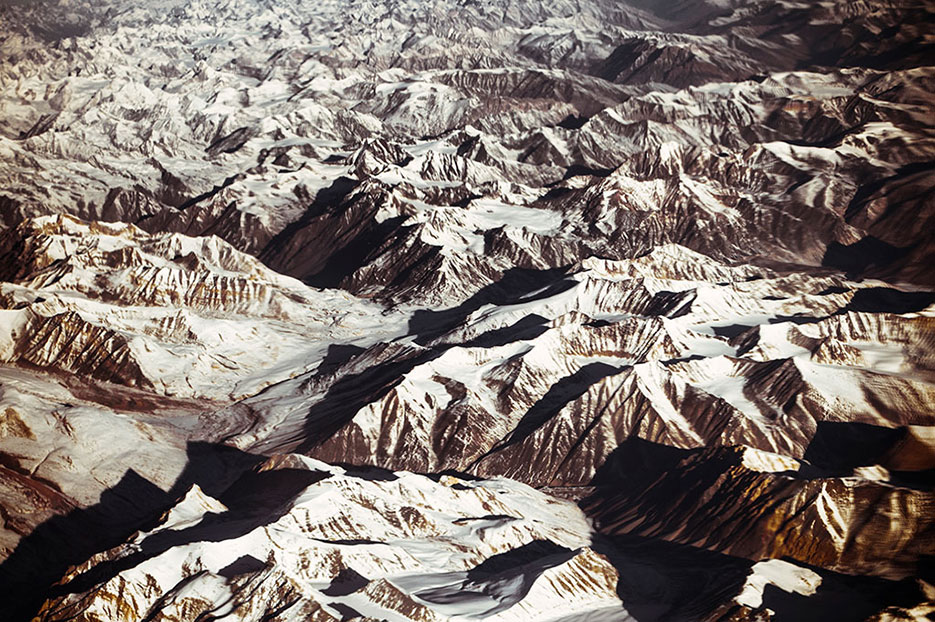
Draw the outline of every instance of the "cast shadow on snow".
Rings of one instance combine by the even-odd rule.
[[[893,313],[900,314],[920,312],[935,302],[935,292],[916,291],[908,292],[886,287],[873,287],[857,290],[845,310],[849,311],[875,313]]]
[[[891,483],[924,490],[932,490],[935,485],[935,457],[926,445],[914,443],[907,427],[883,427],[865,423],[818,421],[816,431],[803,457],[806,463],[799,473],[807,476],[813,469],[819,477],[845,477],[858,467],[880,465],[888,469]],[[873,404],[878,398],[867,390],[865,399],[880,412],[885,412],[885,404]]]
[[[343,176],[338,178],[329,186],[318,191],[305,211],[299,218],[287,225],[266,244],[258,256],[261,261],[276,271],[302,279],[308,284],[319,287],[334,287],[359,265],[352,261],[354,255],[371,251],[378,235],[385,235],[399,224],[399,218],[392,218],[380,223],[368,234],[359,235],[348,244],[332,253],[325,261],[325,265],[313,274],[308,274],[309,266],[303,266],[303,256],[307,261],[309,249],[315,261],[310,263],[317,266],[320,260],[317,250],[308,245],[294,246],[296,236],[318,219],[332,212],[346,200],[361,183],[356,180]]]
[[[629,614],[639,622],[693,622],[710,616],[716,619],[729,619],[730,614],[741,609],[736,605],[725,605],[740,593],[753,566],[753,561],[659,539],[626,535],[610,537],[596,535],[591,547],[607,557],[620,574],[616,591]],[[775,611],[771,619],[776,622],[824,622],[828,620],[863,620],[885,607],[894,605],[911,606],[923,598],[914,580],[896,582],[878,578],[846,575],[788,560],[812,570],[821,576],[821,584],[813,595],[790,593],[768,584],[763,591],[762,606]]]
[[[118,559],[101,563],[61,586],[56,586],[49,590],[50,596],[86,591],[111,579],[123,571],[136,566],[173,548],[195,542],[218,542],[235,539],[247,534],[259,527],[273,523],[289,511],[289,503],[307,487],[327,477],[329,473],[299,469],[279,469],[259,472],[247,471],[226,491],[216,497],[227,507],[226,511],[208,513],[195,525],[183,529],[159,531],[143,540],[138,551]]]
[[[442,311],[417,311],[409,322],[409,333],[423,349],[407,348],[388,360],[343,377],[332,385],[323,398],[311,406],[306,417],[304,439],[297,451],[303,452],[310,451],[328,439],[349,422],[360,409],[384,396],[408,373],[417,367],[437,358],[456,345],[463,347],[481,347],[488,348],[537,337],[548,329],[547,320],[537,315],[529,315],[508,326],[485,332],[464,343],[436,343],[438,339],[460,324],[472,313],[487,304],[508,305],[553,296],[574,286],[575,282],[566,278],[563,269],[543,270],[510,269],[501,280],[483,288],[465,302],[453,308]],[[341,364],[360,354],[359,351],[336,351],[326,371],[331,374]]]
[[[0,620],[11,622],[30,619],[46,597],[85,589],[102,580],[106,580],[123,569],[185,542],[235,537],[259,525],[276,519],[275,514],[261,514],[254,511],[258,507],[279,507],[321,473],[285,470],[256,473],[251,470],[263,459],[229,447],[191,441],[187,448],[188,464],[167,492],[129,469],[117,484],[102,493],[97,504],[51,518],[24,537],[0,567]],[[150,529],[156,525],[159,516],[174,505],[194,483],[207,494],[218,499],[230,508],[224,519],[209,516],[204,524],[187,529],[157,534],[147,539],[140,552],[118,561],[105,563],[63,585],[51,586],[71,567],[82,563],[95,554],[121,544],[134,532]],[[220,527],[221,522],[232,523]]]
[[[722,604],[732,600],[743,587],[754,561],[656,538],[626,534],[616,535],[595,534],[591,547],[607,557],[620,574],[617,592],[631,616],[639,622],[689,622],[710,616],[726,620],[733,608]],[[862,620],[890,605],[910,606],[924,599],[916,582],[910,579],[894,581],[873,577],[847,575],[789,560],[820,574],[822,581],[815,594],[806,596],[787,592],[768,584],[763,593],[763,606],[773,610],[775,622],[822,622],[826,620]],[[622,493],[635,496],[663,473],[672,471],[681,460],[695,452],[630,438],[615,449],[593,479],[594,492],[580,503],[585,511]],[[818,432],[810,455],[817,458],[822,467],[849,464],[856,458],[845,443],[866,429],[848,431],[838,425]],[[863,447],[877,450],[894,437],[882,431],[865,438]],[[919,576],[931,577],[932,565],[931,561],[922,559]]]
[[[475,615],[490,615],[508,609],[527,596],[535,581],[547,570],[562,565],[575,557],[577,551],[559,545],[549,540],[534,540],[515,548],[492,556],[465,573],[451,573],[464,577],[460,583],[422,589],[416,592],[417,597],[431,604],[442,605],[462,604],[475,609]]]
[[[365,348],[359,346],[347,344],[331,344],[328,348],[326,354],[316,370],[316,375],[322,376],[331,374],[347,363],[361,353],[365,352]]]
[[[468,579],[479,582],[488,580],[499,575],[516,575],[521,568],[535,567],[539,574],[548,569],[566,562],[575,556],[575,551],[557,544],[549,540],[534,540],[516,548],[491,556],[467,572]]]
[[[567,277],[567,268],[560,268],[541,270],[518,268],[511,268],[505,272],[500,279],[483,287],[460,305],[440,311],[420,310],[413,315],[408,326],[409,334],[414,335],[417,344],[425,345],[457,327],[473,313],[486,305],[494,305],[500,307],[543,300],[562,293],[575,286],[577,282]],[[517,340],[513,338],[503,343]]]
[[[507,437],[480,458],[478,462],[497,452],[524,441],[556,415],[567,405],[583,395],[595,384],[604,378],[620,372],[621,368],[601,362],[596,362],[583,366],[573,373],[555,382],[543,396],[530,407]]]
[[[803,457],[809,464],[840,476],[856,467],[876,464],[883,456],[888,451],[905,436],[906,428],[887,428],[864,423],[848,422],[820,421]]]

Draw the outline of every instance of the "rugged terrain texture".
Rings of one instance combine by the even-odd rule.
[[[917,0],[455,1],[161,0],[145,3],[50,0],[0,3],[0,618],[13,621],[376,620],[707,621],[927,620],[935,609],[935,1]]]

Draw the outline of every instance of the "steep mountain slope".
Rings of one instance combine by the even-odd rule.
[[[769,0],[432,2],[189,0],[78,2],[0,4],[0,608],[7,619],[76,620],[728,620],[925,619],[935,598],[932,474],[935,470],[935,3],[928,0]]]

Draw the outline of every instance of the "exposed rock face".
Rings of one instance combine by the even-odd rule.
[[[0,247],[8,274],[0,292],[5,309],[0,341],[3,360],[77,375],[179,397],[230,399],[250,395],[316,362],[313,349],[328,347],[321,342],[340,343],[342,333],[349,343],[381,334],[369,318],[380,310],[339,292],[319,292],[274,272],[216,237],[192,238],[178,234],[149,235],[132,225],[86,223],[67,216],[35,218],[5,232]]]
[[[931,520],[932,492],[889,485],[876,479],[871,469],[857,470],[848,478],[808,473],[799,461],[749,448],[727,448],[692,452],[676,465],[666,464],[665,471],[658,471],[658,479],[647,487],[640,481],[632,493],[625,486],[615,495],[603,490],[585,501],[601,532],[638,534],[664,538],[755,559],[770,558],[791,559],[852,574],[867,574],[900,578],[914,573],[919,558],[929,553],[935,539]],[[667,528],[668,516],[691,517]],[[885,468],[876,477],[888,478]]]
[[[71,570],[53,591],[70,592],[72,583],[82,585],[82,595],[54,597],[44,604],[37,619],[136,620],[139,612],[158,608],[160,615],[192,619],[200,615],[234,615],[237,619],[260,620],[277,616],[292,619],[342,620],[353,610],[377,619],[446,620],[457,613],[501,620],[533,619],[546,616],[618,609],[615,619],[627,619],[615,591],[617,572],[607,560],[590,549],[587,519],[574,504],[552,499],[525,486],[506,480],[474,483],[447,476],[437,483],[421,475],[385,473],[374,479],[293,455],[278,457],[241,478],[216,501],[196,486],[151,529]]]
[[[0,5],[0,618],[14,620],[550,620],[559,621],[922,619],[933,610],[935,426],[935,66],[935,4],[928,0],[689,0],[665,5],[646,1],[363,2],[356,0],[81,2],[51,1]]]

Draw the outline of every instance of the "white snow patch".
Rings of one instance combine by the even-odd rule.
[[[768,585],[773,585],[787,592],[807,596],[815,594],[822,581],[822,577],[813,571],[779,559],[772,559],[756,563],[753,567],[740,594],[736,599],[738,603],[755,609],[762,606],[764,588]]]

